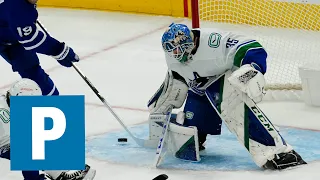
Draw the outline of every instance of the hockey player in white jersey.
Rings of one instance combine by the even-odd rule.
[[[10,96],[25,96],[38,95],[42,95],[42,91],[37,83],[30,79],[23,78],[14,84],[13,84],[6,94],[0,95],[0,117],[3,121],[0,121],[0,157],[6,159],[10,160]],[[40,174],[39,171],[22,171],[22,174],[25,180],[93,180],[95,176],[96,170],[92,169],[89,165],[85,165],[85,170],[63,171],[44,171],[44,174]]]
[[[166,78],[162,85],[156,93],[150,100],[148,104],[150,114],[161,113],[166,114],[170,107],[179,108],[185,103],[184,110],[178,114],[183,115],[178,121],[185,127],[190,127],[195,126],[197,129],[197,142],[199,142],[198,150],[205,150],[204,143],[208,134],[213,135],[221,135],[222,120],[229,129],[245,147],[251,155],[252,159],[259,167],[267,169],[282,169],[307,163],[301,157],[284,139],[278,130],[274,127],[270,121],[255,104],[262,100],[264,93],[265,80],[264,75],[267,69],[267,53],[260,43],[253,39],[240,35],[215,29],[196,29],[190,30],[186,25],[172,23],[162,36],[162,46],[165,54],[168,71]]]

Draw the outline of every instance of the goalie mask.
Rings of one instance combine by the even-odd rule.
[[[38,84],[34,81],[30,79],[26,78],[23,78],[21,79],[11,86],[11,87],[7,92],[6,97],[9,108],[10,106],[10,96],[29,96],[34,95],[32,96],[42,95],[42,93],[41,89]]]
[[[194,47],[194,43],[192,37],[192,33],[186,25],[172,23],[163,35],[162,38],[162,46],[164,50],[169,56],[174,58],[180,62],[182,63],[187,61],[191,59],[191,52]]]

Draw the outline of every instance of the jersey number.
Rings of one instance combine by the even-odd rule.
[[[22,37],[30,35],[32,32],[32,27],[30,26],[28,26],[23,28],[19,27],[17,29],[18,33],[20,37]]]
[[[4,0],[0,0],[0,4],[4,2]]]
[[[228,48],[232,47],[238,43],[239,41],[234,39],[228,38],[226,45],[226,48]]]

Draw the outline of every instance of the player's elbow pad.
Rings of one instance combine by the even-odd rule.
[[[148,108],[150,113],[165,113],[169,110],[170,106],[173,106],[173,108],[180,108],[183,104],[186,98],[188,90],[188,87],[184,79],[179,75],[175,72],[169,71],[168,72],[165,79],[163,83],[156,93],[154,95],[149,101],[148,104]]]
[[[44,29],[36,23],[29,26],[23,27],[17,27],[17,34],[19,42],[26,50],[48,55],[56,55],[59,48],[60,50],[61,48],[60,42],[53,38],[47,33],[45,29]]]
[[[48,36],[48,35],[45,31],[45,30],[35,24],[31,24],[30,26],[21,27],[17,27],[17,32],[19,39],[19,43],[23,45],[26,50],[32,50],[36,49],[42,45],[46,40]]]

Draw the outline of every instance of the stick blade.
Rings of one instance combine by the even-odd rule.
[[[151,180],[164,180],[168,179],[168,176],[166,174],[163,174],[159,175],[153,179]]]

